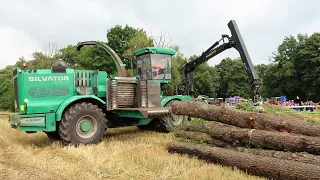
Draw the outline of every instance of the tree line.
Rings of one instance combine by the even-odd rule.
[[[268,98],[276,96],[286,95],[288,99],[294,99],[298,96],[303,100],[308,100],[319,101],[320,76],[319,75],[320,69],[319,65],[320,61],[320,33],[313,33],[311,36],[299,34],[295,37],[291,35],[284,38],[283,41],[272,54],[268,64],[259,64],[255,65],[258,74],[261,82],[260,93],[263,98]],[[40,51],[34,52],[31,59],[27,60],[23,57],[19,58],[15,64],[7,66],[0,70],[0,109],[5,110],[13,110],[14,105],[13,98],[13,78],[12,73],[15,67],[20,67],[24,62],[28,62],[28,67],[38,69],[49,68],[54,61],[58,59],[63,59],[68,63],[70,68],[79,69],[101,70],[113,74],[116,70],[114,63],[110,56],[101,48],[93,46],[85,46],[79,51],[76,50],[76,43],[59,49],[55,43],[49,43]],[[138,49],[150,46],[158,46],[172,48],[178,52],[173,58],[172,65],[172,82],[166,86],[165,92],[169,95],[179,94],[179,90],[181,86],[182,75],[181,71],[182,67],[186,62],[194,60],[198,55],[194,55],[187,57],[181,52],[178,45],[170,44],[168,37],[162,35],[159,37],[148,36],[145,30],[128,26],[123,26],[117,25],[107,30],[105,43],[115,51],[126,65],[128,76],[134,76],[136,71],[136,63],[133,57],[133,52]],[[200,65],[194,72],[194,79],[196,95],[206,95],[210,97],[220,97],[224,98],[232,96],[241,96],[247,98],[251,97],[248,79],[243,63],[240,58],[227,58],[222,60],[217,65],[211,66],[207,63]]]

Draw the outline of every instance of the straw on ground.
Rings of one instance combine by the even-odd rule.
[[[168,153],[166,149],[166,144],[172,140],[173,135],[140,130],[134,127],[129,127],[113,129],[108,129],[104,141],[97,145],[76,148],[70,147],[63,147],[60,142],[49,140],[44,133],[32,134],[26,134],[10,128],[4,115],[0,119],[0,179],[55,179],[53,178],[63,179],[146,179],[150,180],[155,179],[238,179],[263,179],[256,177],[250,176],[241,171],[204,162],[195,158]]]

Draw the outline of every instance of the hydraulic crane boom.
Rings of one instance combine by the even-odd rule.
[[[258,90],[260,85],[260,81],[252,62],[241,35],[237,25],[235,21],[231,20],[228,24],[230,31],[232,36],[227,35],[223,34],[221,39],[217,41],[200,56],[194,60],[185,64],[183,68],[183,78],[185,86],[185,93],[188,95],[194,95],[193,77],[192,73],[195,69],[197,67],[201,64],[205,62],[224,51],[231,48],[235,48],[239,53],[244,64],[247,73],[249,77],[249,82],[251,86],[252,93],[252,97],[255,102],[259,99],[259,94]],[[219,45],[221,40],[223,41],[223,44]],[[228,39],[228,42],[225,42],[225,39]]]

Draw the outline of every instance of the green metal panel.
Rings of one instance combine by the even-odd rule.
[[[107,89],[107,80],[108,76],[107,78],[108,74],[107,73],[103,71],[99,71],[97,77],[98,89],[97,96],[100,97],[106,97]]]
[[[44,129],[49,132],[56,131],[55,113],[47,113],[45,114],[23,114],[25,115],[19,114],[13,114],[9,116],[9,122],[13,125],[17,126],[16,128],[20,130],[21,131],[44,131]],[[38,118],[42,118],[41,120]]]
[[[25,113],[29,114],[36,113],[44,113],[56,110],[62,101],[68,98],[73,96],[75,92],[73,70],[68,68],[65,73],[52,73],[52,69],[43,69],[41,70],[34,70],[30,71],[26,70],[22,70],[18,71],[17,76],[18,94],[19,100],[19,104],[17,104],[20,113]]]
[[[13,114],[9,115],[9,121],[11,124],[20,123],[20,120],[24,118],[40,117],[45,117],[45,114]]]
[[[136,110],[118,110],[114,111],[111,111],[116,114],[120,117],[124,117],[135,118],[146,118],[143,115],[143,114]]]
[[[146,125],[150,123],[153,119],[147,118],[143,119],[140,119],[138,122],[138,126],[142,125]]]
[[[106,97],[106,80],[108,75],[107,72],[103,71],[83,70],[75,70],[75,78],[76,88],[78,93],[76,94],[91,95],[95,95],[98,97]],[[80,92],[83,91],[85,92]]]
[[[24,91],[20,90],[17,89],[21,89],[23,88],[19,88],[22,84],[23,86],[23,76],[22,72],[23,73],[21,69],[20,68],[16,68],[16,70],[15,70],[17,73],[14,78],[16,78],[17,83],[13,85],[15,85],[18,86],[13,88],[15,88],[19,91],[17,92],[18,98],[18,104],[16,104],[16,108],[15,106],[16,112],[21,113],[25,113],[24,98]]]
[[[175,55],[176,53],[176,51],[172,49],[159,47],[147,47],[140,49],[134,52],[135,54],[135,56],[137,56],[147,53],[155,53],[162,54]]]
[[[190,101],[191,100],[191,96],[175,95],[177,96],[162,96],[161,105],[162,107],[166,105],[169,101],[177,99],[176,100],[186,101]]]
[[[56,131],[56,126],[55,113],[47,113],[46,116],[46,123],[45,121],[46,125],[46,130],[47,132],[51,132]]]
[[[75,83],[77,94],[91,95],[95,94],[95,90],[94,90],[97,86],[97,76],[94,71],[90,70],[75,70],[74,73],[75,79]],[[79,88],[81,89],[78,89]]]
[[[23,131],[43,131],[45,127],[45,114],[35,114],[25,115],[13,114],[9,116],[9,122],[17,128],[18,130]],[[31,118],[33,119],[30,119]]]
[[[96,100],[101,103],[101,104],[106,105],[106,102],[97,97],[93,95],[80,95],[78,96],[73,96],[69,98],[62,102],[60,106],[58,108],[56,112],[56,121],[60,121],[64,110],[67,106],[74,102],[78,100],[83,100],[85,101],[91,99]]]
[[[22,127],[40,127],[45,128],[45,121],[42,123],[25,123],[21,122],[19,126]],[[21,121],[23,120],[22,118]]]
[[[20,131],[29,132],[42,132],[43,131],[43,127],[35,127],[29,126],[31,127],[25,126],[20,126],[19,129]]]

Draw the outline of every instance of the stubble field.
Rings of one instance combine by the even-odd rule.
[[[30,134],[23,133],[9,127],[6,115],[0,115],[0,179],[52,179],[56,178],[61,179],[144,179],[215,179],[228,179],[238,180],[247,179],[262,179],[262,178],[251,176],[239,170],[212,164],[184,155],[173,154],[169,154],[166,149],[166,144],[174,139],[173,134],[167,134],[141,130],[135,127],[127,127],[107,130],[105,139],[99,145],[84,146],[76,148],[72,147],[63,147],[59,141],[53,141],[48,139],[44,133]]]

